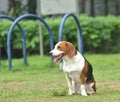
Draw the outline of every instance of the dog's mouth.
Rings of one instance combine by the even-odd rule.
[[[53,64],[56,64],[61,58],[62,60],[62,58],[64,55],[64,53],[62,53],[56,56],[52,56],[54,57],[53,62]]]

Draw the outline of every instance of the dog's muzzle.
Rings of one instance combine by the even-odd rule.
[[[62,60],[62,58],[64,55],[64,53],[62,53],[58,55],[54,55],[52,51],[48,53],[50,54],[50,55],[54,57],[53,62],[53,64],[56,64],[61,58]]]

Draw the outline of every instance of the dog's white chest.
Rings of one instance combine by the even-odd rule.
[[[66,72],[70,72],[77,71],[81,72],[84,66],[84,63],[85,61],[83,57],[79,52],[77,55],[72,58],[67,57],[67,56],[63,58],[63,71]]]
[[[74,71],[70,72],[66,72],[65,75],[66,73],[68,77],[72,79],[72,80],[76,82],[80,82],[80,71]]]

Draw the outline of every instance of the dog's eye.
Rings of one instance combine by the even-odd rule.
[[[58,46],[57,49],[60,49],[62,47]]]

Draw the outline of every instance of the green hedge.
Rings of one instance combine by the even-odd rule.
[[[80,18],[80,24],[82,28],[83,37],[84,41],[84,48],[85,52],[100,53],[119,53],[120,51],[120,43],[119,45],[120,39],[120,17],[111,16],[89,17],[85,15],[81,15]],[[39,52],[39,43],[38,24],[39,20],[23,20],[25,21],[21,21],[20,24],[23,28],[25,32],[26,37],[27,53],[28,54],[40,53]],[[70,18],[68,18],[65,24],[63,32],[63,40],[71,41],[76,47],[77,49],[77,27],[75,22],[71,16]],[[16,26],[12,33],[11,41],[13,56],[21,56],[22,53],[21,48],[22,46],[21,41],[22,41],[20,32],[18,28]],[[0,23],[0,47],[2,47],[2,53],[5,53],[6,51],[6,42],[8,30],[12,23],[10,22],[12,21],[5,20],[1,20]],[[55,44],[58,40],[58,32],[60,23],[62,18],[58,17],[59,18],[45,18],[45,20],[48,24],[52,30],[54,38]],[[49,45],[49,39],[48,32],[44,26],[42,25],[43,38],[44,50],[45,54],[48,54],[49,50],[50,50]]]

